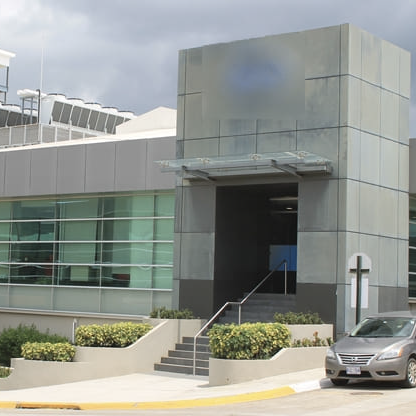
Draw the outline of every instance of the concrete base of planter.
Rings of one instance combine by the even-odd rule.
[[[210,358],[209,365],[209,384],[213,386],[233,384],[277,375],[323,367],[326,353],[327,347],[303,347],[299,348],[291,348],[283,349],[269,360],[231,360]]]

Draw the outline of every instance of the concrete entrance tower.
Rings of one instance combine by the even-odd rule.
[[[178,116],[177,131],[177,201],[175,230],[174,307],[190,307],[199,316],[208,317],[231,296],[237,296],[216,273],[216,262],[220,255],[216,250],[216,202],[218,186],[262,185],[296,183],[298,191],[297,254],[297,275],[296,294],[298,311],[319,312],[325,321],[335,323],[338,334],[348,330],[354,325],[355,311],[351,304],[351,275],[347,270],[347,260],[355,252],[364,252],[371,258],[373,267],[369,275],[368,306],[361,314],[407,308],[408,290],[408,207],[410,53],[349,24],[344,25],[208,46],[181,51],[179,55]],[[302,157],[302,152],[324,160],[331,169],[319,172],[288,162],[279,165],[279,155]],[[252,156],[277,161],[274,170],[261,171]],[[229,262],[247,261],[255,253],[242,251]],[[191,169],[195,160],[207,161],[207,169]]]

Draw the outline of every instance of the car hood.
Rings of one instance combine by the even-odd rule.
[[[367,354],[375,354],[394,344],[399,343],[406,338],[387,338],[383,337],[381,338],[373,337],[375,338],[353,337],[347,336],[342,339],[336,342],[333,347],[333,350],[338,353],[344,353]]]

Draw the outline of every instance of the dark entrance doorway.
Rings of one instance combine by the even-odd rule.
[[[297,235],[297,203],[298,189],[297,184],[274,184],[272,185],[238,186],[226,186],[217,188],[214,286],[214,296],[216,307],[221,306],[225,301],[239,298],[245,293],[250,291],[276,266],[280,259],[286,258],[289,262],[289,269],[286,289],[286,293],[296,293],[296,257]],[[274,293],[284,293],[285,289],[284,271],[276,271],[271,277],[259,290],[259,292]]]

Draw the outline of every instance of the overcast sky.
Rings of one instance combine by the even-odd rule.
[[[346,23],[351,23],[412,52],[412,79],[416,80],[416,0],[173,0],[0,0],[0,49],[17,53],[11,62],[9,85],[9,103],[19,103],[15,91],[23,88],[38,89],[42,85],[42,91],[48,93],[58,92],[73,97],[140,114],[161,105],[176,108],[177,73],[178,50],[214,43],[303,30]],[[416,82],[412,86],[411,136],[416,138]]]

